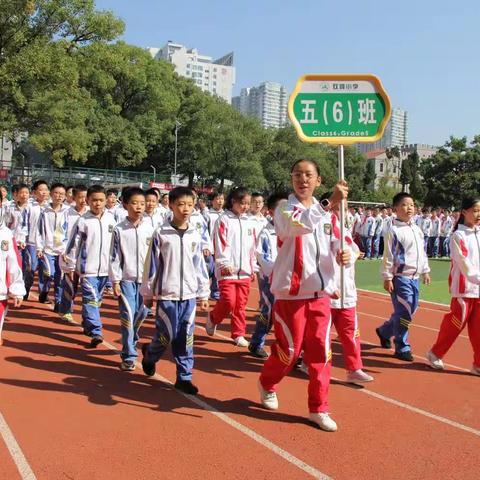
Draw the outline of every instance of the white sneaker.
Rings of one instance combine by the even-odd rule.
[[[337,431],[337,425],[335,421],[330,417],[328,413],[309,413],[309,419],[313,422],[318,425],[320,429],[328,432],[332,432]]]
[[[474,365],[473,364],[470,372],[474,375],[479,376],[480,376],[480,367],[478,367]]]
[[[216,331],[216,325],[212,322],[210,317],[210,313],[207,313],[207,318],[205,326],[206,333],[210,336],[214,336],[214,335]]]
[[[279,405],[278,404],[278,400],[277,396],[275,392],[269,392],[264,389],[259,379],[258,382],[258,389],[260,393],[260,399],[263,406],[265,408],[269,410],[277,410]]]
[[[426,357],[429,363],[432,368],[438,370],[442,370],[444,369],[444,365],[442,359],[438,358],[431,350],[426,353]]]
[[[240,337],[237,337],[233,340],[236,346],[243,347],[247,347],[249,346],[249,342],[242,336],[238,336]]]
[[[354,384],[359,383],[365,383],[370,382],[374,380],[374,378],[366,373],[361,369],[357,369],[359,370],[352,371],[348,371],[347,374],[347,382],[350,383]]]

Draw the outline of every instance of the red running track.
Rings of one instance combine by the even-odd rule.
[[[340,427],[337,433],[322,432],[307,422],[306,375],[295,371],[281,383],[279,393],[280,409],[276,412],[265,411],[259,405],[256,384],[262,361],[251,357],[230,342],[228,324],[220,326],[216,338],[208,338],[203,330],[204,316],[199,314],[195,345],[196,360],[194,380],[201,390],[197,398],[182,395],[170,386],[175,377],[175,369],[169,355],[157,364],[157,378],[146,378],[140,369],[127,374],[118,370],[120,329],[115,301],[107,297],[103,307],[106,344],[92,351],[79,327],[65,324],[44,305],[28,301],[20,311],[11,310],[4,329],[4,343],[0,350],[0,410],[5,422],[0,424],[0,431],[7,441],[0,442],[0,479],[139,479],[290,479],[323,478],[348,479],[479,479],[480,473],[480,379],[468,374],[472,355],[468,338],[462,334],[445,360],[450,366],[446,372],[435,372],[428,368],[423,357],[435,338],[445,307],[423,303],[416,316],[410,335],[417,361],[408,365],[393,358],[392,353],[378,347],[374,329],[390,312],[389,298],[373,293],[362,293],[358,302],[365,368],[376,380],[365,388],[345,385],[341,349],[333,334],[333,380],[330,392],[331,414]],[[151,319],[143,327],[141,340],[147,340],[154,330]],[[249,306],[254,310],[258,299],[258,292],[253,288]],[[254,311],[249,311],[249,329],[253,327]],[[24,469],[21,475],[14,461]]]

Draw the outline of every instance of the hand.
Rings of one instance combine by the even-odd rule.
[[[37,251],[37,257],[41,259],[45,256],[44,255],[43,251]]]
[[[430,273],[426,273],[422,275],[422,280],[425,285],[430,285],[431,283],[431,278],[429,274]]]
[[[208,249],[204,249],[203,252],[204,257],[209,257],[211,254],[210,250]]]
[[[233,268],[231,267],[223,267],[220,272],[222,276],[229,276],[233,274]]]
[[[70,272],[66,272],[66,273],[69,277],[72,282],[74,282],[74,280],[75,272],[73,271],[68,271]]]
[[[149,309],[152,309],[153,305],[153,298],[145,298],[144,296],[144,306]]]
[[[18,308],[22,305],[23,299],[22,297],[14,297],[13,300],[13,306],[14,308]]]
[[[114,283],[113,286],[113,290],[114,296],[118,298],[119,297],[121,296],[121,288],[119,283]]]
[[[207,299],[204,299],[200,300],[200,309],[203,311],[208,311],[209,307],[209,301]]]
[[[330,296],[330,298],[335,299],[340,299],[340,295],[341,296],[339,291],[334,291]]]
[[[363,259],[365,256],[365,252],[359,251],[358,256],[359,259]]]
[[[252,273],[251,278],[251,282],[253,283],[256,279],[256,273]]]
[[[392,293],[394,289],[392,280],[384,280],[384,285],[383,283],[384,288],[387,292],[391,294]]]
[[[336,258],[337,263],[344,266],[349,264],[351,259],[351,254],[349,249],[341,251],[340,249],[337,253]]]
[[[335,186],[332,194],[329,200],[331,204],[331,208],[335,205],[340,203],[341,201],[342,200],[347,199],[348,195],[348,186],[346,182],[344,181],[339,181]]]
[[[18,243],[17,245],[20,250],[24,250],[26,248],[26,244],[23,242]]]

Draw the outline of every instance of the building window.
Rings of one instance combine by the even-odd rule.
[[[380,173],[383,173],[384,169],[384,164],[382,163],[380,163],[379,168]]]

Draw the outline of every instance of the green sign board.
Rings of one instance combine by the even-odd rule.
[[[362,142],[374,142],[382,136],[389,119],[391,111],[389,98],[378,78],[373,75],[311,75],[302,76],[298,81],[296,87],[289,100],[289,116],[301,140],[308,142],[321,142],[337,144],[348,144]]]

